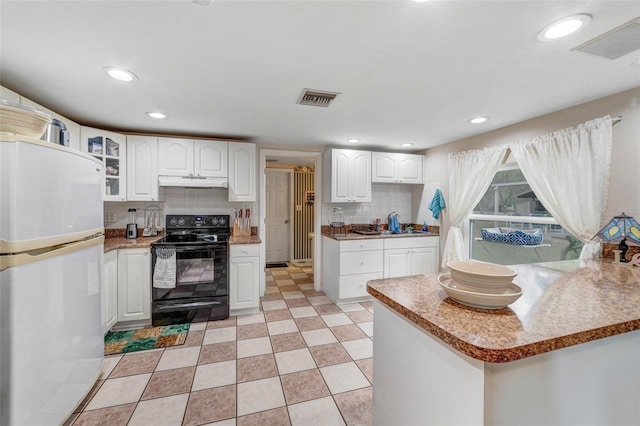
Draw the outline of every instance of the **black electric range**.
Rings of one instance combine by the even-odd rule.
[[[229,318],[228,253],[230,230],[230,215],[166,215],[166,236],[151,245],[152,257],[152,321],[153,326],[215,320]]]

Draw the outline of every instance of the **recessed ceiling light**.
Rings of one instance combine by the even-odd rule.
[[[353,144],[360,142],[360,139],[352,138],[347,140],[348,143],[355,143]]]
[[[139,78],[134,73],[125,69],[117,67],[109,66],[104,68],[104,71],[111,77],[117,80],[122,81],[129,82]]]
[[[591,20],[591,16],[587,14],[577,14],[559,20],[545,27],[538,35],[538,40],[543,41],[552,41],[566,36],[575,32],[589,24]]]
[[[413,146],[413,143],[404,143],[400,146],[405,147],[409,147]]]
[[[469,123],[474,124],[478,124],[486,122],[488,119],[488,117],[482,116],[478,117],[476,117],[469,120],[468,121]]]
[[[146,114],[150,117],[156,119],[163,119],[167,117],[167,115],[160,112],[147,112]]]

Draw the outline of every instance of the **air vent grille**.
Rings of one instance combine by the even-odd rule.
[[[324,91],[317,90],[311,89],[304,89],[297,100],[297,104],[304,105],[322,107],[329,107],[340,93]]]
[[[572,49],[578,51],[602,57],[613,60],[640,49],[640,18],[636,18],[600,36],[588,41],[581,45]]]

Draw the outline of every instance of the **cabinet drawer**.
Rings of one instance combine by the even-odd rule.
[[[382,272],[383,268],[383,250],[375,250],[377,251],[355,252],[340,253],[340,275],[358,274],[376,272]]]
[[[393,249],[413,248],[422,247],[436,247],[438,244],[438,237],[396,237],[392,238],[384,238],[384,250]]]
[[[235,244],[230,246],[230,257],[234,258],[237,257],[242,257],[259,256],[260,249],[258,244]]]
[[[384,277],[381,271],[372,273],[353,275],[340,277],[339,292],[340,299],[368,296],[366,285],[369,280],[380,279]]]
[[[340,241],[340,252],[351,252],[360,251],[379,250],[383,249],[383,239],[362,239],[362,240]]]

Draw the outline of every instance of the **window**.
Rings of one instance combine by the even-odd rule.
[[[470,250],[470,258],[505,265],[575,259],[579,257],[582,247],[582,243],[562,228],[536,197],[516,164],[504,165],[496,174],[489,188],[470,216],[469,220]]]

